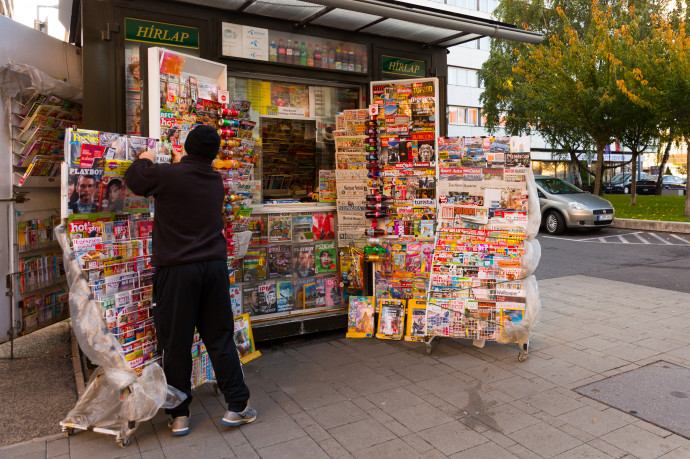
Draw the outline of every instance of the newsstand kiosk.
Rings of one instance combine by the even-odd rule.
[[[346,202],[341,209],[333,177],[336,164],[337,113],[355,117],[375,99],[370,84],[378,81],[427,79],[434,80],[434,137],[445,134],[447,47],[487,36],[530,42],[541,42],[541,36],[506,24],[445,10],[398,2],[389,4],[362,0],[297,2],[272,0],[190,1],[82,1],[75,11],[81,18],[84,77],[84,126],[88,129],[165,140],[174,148],[181,148],[189,128],[220,102],[207,96],[217,90],[219,100],[243,102],[251,124],[230,123],[220,127],[229,146],[235,145],[233,137],[244,129],[253,129],[251,176],[242,184],[250,211],[233,230],[253,232],[246,254],[233,262],[233,307],[251,316],[255,339],[262,340],[346,327],[348,302],[343,296],[342,247],[352,244],[338,240],[339,211],[353,210]],[[170,56],[179,56],[181,60],[217,63],[228,69],[225,77],[204,78],[211,63],[179,77],[160,67]],[[372,294],[374,287],[372,268],[366,268],[361,293]],[[206,100],[200,110],[198,100]]]

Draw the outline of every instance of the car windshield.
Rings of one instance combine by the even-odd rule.
[[[610,181],[613,182],[621,182],[630,177],[630,174],[622,173],[614,176]]]
[[[546,191],[551,194],[559,195],[562,194],[566,194],[583,193],[585,192],[571,184],[561,179],[555,178],[542,178],[540,179],[536,179],[536,182]]]

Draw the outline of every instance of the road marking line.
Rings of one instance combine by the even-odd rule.
[[[633,233],[637,238],[645,244],[651,244],[650,242],[642,237],[637,233]]]
[[[690,241],[689,241],[686,239],[681,237],[674,234],[670,234],[670,236],[671,236],[682,241],[686,244],[690,245]]]
[[[618,235],[617,237],[624,243],[628,244],[630,242],[626,240],[626,239],[621,236],[623,235]]]
[[[604,243],[608,243],[608,240],[607,242],[606,237],[599,237],[599,242]]]
[[[649,232],[650,235],[655,237],[664,243],[668,245],[673,245],[672,243],[662,238],[654,233]]]

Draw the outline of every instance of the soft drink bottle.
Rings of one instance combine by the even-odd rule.
[[[381,236],[385,235],[385,230],[376,228],[369,228],[365,230],[365,235],[370,237],[374,237]]]
[[[308,65],[307,64],[307,48],[305,42],[302,42],[301,45],[299,52],[300,52],[299,57],[299,65],[304,66]]]
[[[296,39],[293,44],[293,62],[291,62],[295,65],[299,65],[300,63],[300,50],[299,43]]]
[[[335,49],[334,47],[329,45],[328,58],[328,68],[331,69],[335,69]]]
[[[390,196],[378,194],[372,194],[366,196],[366,201],[371,202],[384,202],[390,200],[391,198]]]
[[[355,70],[355,60],[353,51],[349,51],[348,53],[347,64],[348,62],[347,70],[351,72]]]
[[[322,55],[319,44],[316,44],[316,49],[314,52],[314,66],[319,68],[322,67]]]
[[[274,40],[272,40],[270,45],[269,46],[269,61],[272,62],[277,62],[278,60],[278,52],[277,47]]]
[[[314,50],[312,44],[313,43],[309,43],[307,49],[307,66],[314,67],[315,63],[314,62],[315,58],[314,54]]]
[[[282,37],[278,43],[278,62],[283,63],[285,63],[285,43],[284,45],[283,40]]]
[[[325,69],[329,68],[328,52],[328,48],[325,44],[324,46],[321,55],[321,67]]]
[[[340,70],[342,70],[342,53],[339,47],[337,47],[335,51],[335,69]]]
[[[292,55],[292,40],[288,40],[288,44],[286,48],[285,49],[285,63],[288,64],[294,64],[295,62]]]
[[[365,217],[368,218],[372,219],[377,218],[386,218],[390,215],[388,213],[382,212],[372,211],[374,212],[365,212]]]

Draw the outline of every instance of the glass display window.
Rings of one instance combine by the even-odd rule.
[[[360,108],[361,90],[360,86],[332,86],[283,82],[235,77],[228,77],[228,90],[231,98],[242,98],[252,101],[251,118],[257,120],[262,144],[262,157],[257,163],[255,177],[262,180],[263,201],[286,200],[305,201],[319,186],[319,171],[335,170],[335,147],[333,134],[336,113],[351,109]]]

